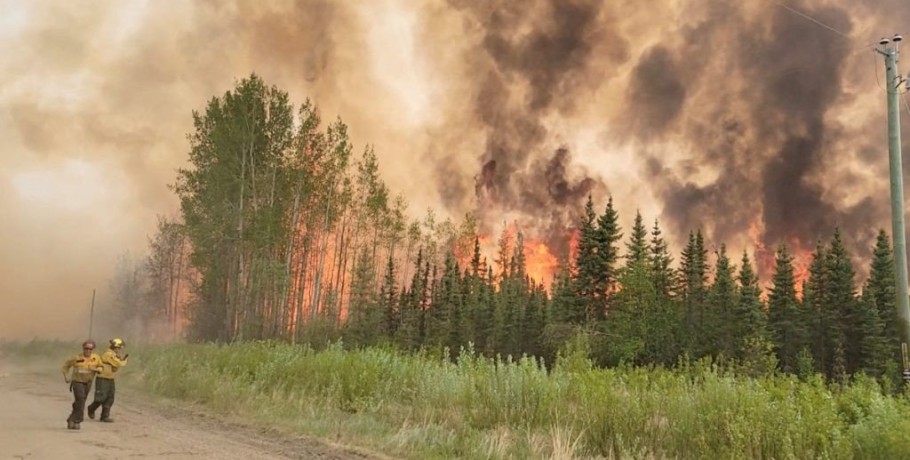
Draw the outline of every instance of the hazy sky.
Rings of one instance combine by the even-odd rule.
[[[0,1],[0,156],[0,337],[84,336],[92,288],[98,288],[102,305],[116,257],[127,250],[141,255],[159,214],[176,214],[176,200],[167,187],[185,161],[191,113],[253,71],[290,93],[295,104],[311,97],[327,119],[343,118],[358,148],[374,144],[386,183],[406,197],[415,216],[431,206],[443,216],[478,210],[488,231],[516,219],[537,239],[556,240],[586,193],[594,193],[600,208],[613,195],[627,231],[637,209],[650,224],[657,217],[676,246],[695,225],[702,224],[712,246],[727,243],[737,260],[741,250],[787,242],[803,253],[839,225],[858,258],[867,255],[877,227],[889,227],[883,64],[868,47],[881,36],[910,31],[910,10],[902,0],[658,0],[489,2],[484,0],[258,1]],[[839,34],[799,15],[803,13],[835,29]]]

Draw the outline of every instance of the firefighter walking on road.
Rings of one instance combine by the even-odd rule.
[[[94,341],[86,340],[82,345],[82,353],[68,359],[64,364],[62,370],[65,382],[70,384],[70,390],[73,394],[74,400],[71,413],[67,419],[67,428],[78,430],[83,419],[85,411],[85,403],[91,387],[95,374],[102,371],[102,362],[100,357],[94,353],[95,345]]]
[[[88,414],[89,418],[94,419],[99,406],[101,410],[100,422],[113,422],[110,413],[115,397],[115,379],[120,368],[127,365],[128,354],[121,355],[125,342],[120,338],[115,338],[110,341],[109,349],[105,351],[101,357],[102,369],[96,380],[96,385],[94,399],[88,408]]]

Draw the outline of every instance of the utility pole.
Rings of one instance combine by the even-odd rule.
[[[94,310],[95,298],[95,289],[93,289],[91,305],[90,316],[89,339],[92,339],[93,327]]]
[[[902,40],[902,35],[895,35],[892,39],[882,38],[876,51],[884,56],[886,69],[886,81],[888,116],[888,126],[891,204],[892,216],[892,231],[895,266],[897,305],[900,320],[903,375],[905,380],[910,380],[910,360],[908,360],[908,344],[910,344],[910,297],[908,297],[908,281],[907,252],[904,217],[904,198],[903,193],[900,121],[900,98],[901,86],[905,81],[898,70],[899,45]]]

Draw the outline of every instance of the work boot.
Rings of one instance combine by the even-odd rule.
[[[100,421],[102,422],[109,423],[113,423],[114,421],[112,418],[108,417],[106,418],[101,418]]]
[[[95,418],[95,412],[97,408],[93,408],[92,406],[89,406],[87,410],[87,414],[89,418],[94,420]]]
[[[67,420],[67,429],[75,429],[75,423],[69,420]]]
[[[80,424],[81,423],[73,423],[73,429],[75,430],[79,430],[81,429]]]

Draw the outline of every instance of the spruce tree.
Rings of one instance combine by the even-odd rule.
[[[369,251],[365,247],[355,262],[351,290],[351,295],[345,327],[346,336],[353,345],[373,345],[378,338],[377,333],[381,331],[382,323],[382,314],[376,298],[374,282],[374,270]]]
[[[599,266],[596,271],[595,282],[595,305],[594,318],[601,321],[609,309],[609,299],[617,290],[619,255],[619,242],[623,236],[619,224],[619,217],[613,205],[613,200],[610,196],[605,212],[598,217],[595,236]]]
[[[480,246],[479,240],[479,236],[475,236],[472,256],[470,264],[471,274],[477,278],[481,278],[483,274],[481,262],[482,262]]]
[[[793,258],[785,245],[781,245],[776,254],[773,284],[768,301],[769,326],[774,336],[776,354],[782,370],[791,373],[797,371],[797,356],[804,341],[805,333],[796,295],[794,273],[792,264]]]
[[[902,333],[900,326],[901,324],[896,305],[895,268],[893,254],[888,235],[884,230],[880,230],[877,237],[872,259],[869,279],[863,290],[863,297],[874,305],[883,324],[884,346],[887,351],[887,356],[897,364],[901,362],[900,346]]]
[[[662,235],[658,220],[655,220],[651,233],[649,261],[652,280],[656,291],[661,298],[665,299],[669,299],[673,296],[675,275],[671,267],[673,260],[670,254],[668,246]]]
[[[626,244],[626,268],[636,264],[640,264],[646,267],[650,254],[650,249],[648,239],[648,232],[644,225],[640,212],[637,212],[630,236],[629,240]]]
[[[408,289],[402,294],[399,309],[400,323],[395,338],[398,345],[407,350],[415,350],[423,344],[424,322],[424,313],[423,304],[426,290],[424,284],[427,278],[425,269],[423,247],[418,252],[415,264],[415,271]]]
[[[573,337],[576,331],[585,324],[585,301],[579,295],[573,279],[566,264],[561,264],[552,288],[552,297],[549,303],[542,339],[544,350],[544,356],[552,359],[555,355],[557,350]]]
[[[663,237],[658,220],[655,219],[650,235],[649,253],[648,258],[649,274],[656,298],[654,308],[654,319],[651,324],[653,337],[648,339],[648,355],[653,356],[657,363],[669,366],[676,363],[679,355],[683,350],[685,341],[684,318],[680,304],[676,301],[676,285],[677,273],[672,267],[673,259],[666,241]]]
[[[702,234],[700,230],[694,233],[690,232],[688,242],[682,252],[680,266],[678,283],[682,301],[684,324],[684,349],[691,354],[698,355],[702,350],[700,348],[701,336],[704,330],[703,323],[706,300],[707,267],[706,263],[707,255]]]
[[[737,349],[735,332],[734,311],[737,300],[735,283],[733,277],[734,270],[726,253],[726,246],[722,244],[717,254],[714,281],[710,287],[704,323],[702,350],[702,354],[709,354],[724,357],[728,359],[735,357]]]
[[[384,312],[384,320],[382,330],[385,336],[390,339],[394,336],[398,328],[400,320],[396,282],[396,273],[393,256],[390,254],[388,259],[381,289],[380,290],[380,305]]]
[[[597,216],[595,212],[591,195],[589,195],[580,224],[579,233],[578,250],[575,264],[577,272],[573,283],[576,289],[577,296],[585,302],[586,314],[585,321],[590,322],[595,320],[593,313],[596,293],[598,289],[597,282],[602,266],[600,262],[601,257],[597,242]]]
[[[811,356],[817,370],[827,375],[831,375],[831,368],[833,361],[833,352],[835,344],[832,334],[832,314],[827,302],[828,291],[827,262],[827,252],[825,246],[819,241],[813,254],[809,269],[809,276],[803,288],[803,302],[804,323],[807,327],[807,348],[811,351]]]
[[[442,276],[433,292],[433,302],[426,314],[426,327],[427,343],[436,346],[452,346],[452,342],[457,341],[459,336],[458,312],[461,306],[461,295],[459,270],[452,252],[446,252],[444,259],[444,267]]]
[[[826,260],[826,295],[825,302],[831,318],[830,336],[833,341],[834,349],[839,348],[843,350],[844,366],[848,374],[855,372],[860,366],[863,336],[861,331],[856,327],[860,320],[860,313],[856,296],[855,279],[855,273],[849,256],[843,243],[839,229],[835,229],[834,235],[830,244]]]
[[[621,271],[619,280],[621,288],[614,298],[610,315],[606,318],[604,327],[605,337],[600,361],[608,365],[614,365],[620,362],[639,364],[655,362],[659,359],[659,343],[667,339],[660,326],[664,324],[659,307],[658,295],[650,277],[650,268],[645,252],[639,257],[630,257]],[[628,247],[640,246],[642,240],[637,241],[633,231]]]
[[[526,304],[525,313],[520,335],[521,343],[521,351],[531,356],[542,357],[543,355],[542,339],[545,325],[545,314],[547,299],[546,289],[541,285],[532,285],[531,295]]]
[[[875,377],[881,376],[888,366],[888,356],[887,341],[884,333],[885,325],[879,315],[876,305],[871,298],[861,297],[857,302],[857,322],[855,326],[860,336],[858,359],[856,371],[862,372]]]
[[[571,276],[567,267],[561,266],[556,278],[553,288],[553,292],[550,310],[552,320],[556,322],[577,325],[583,325],[585,322],[585,314],[584,299],[577,294],[578,290]]]
[[[744,358],[750,343],[756,341],[763,341],[768,339],[767,322],[767,316],[761,300],[761,289],[758,278],[754,271],[748,253],[744,250],[737,280],[739,284],[737,299],[734,312],[734,336],[737,341],[737,351],[736,356],[740,359]]]

